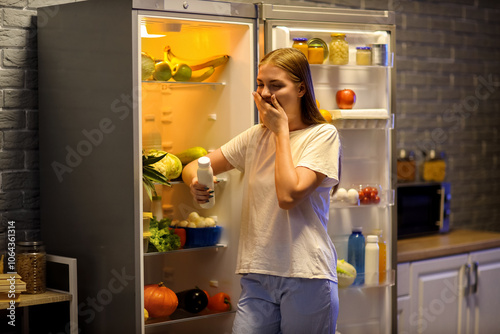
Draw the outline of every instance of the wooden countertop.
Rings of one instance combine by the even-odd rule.
[[[440,234],[397,240],[397,263],[422,260],[438,257],[453,255],[491,248],[500,247],[500,233],[494,232],[470,230],[461,230],[457,229],[444,234]]]
[[[52,303],[57,302],[67,301],[71,301],[72,295],[68,293],[61,292],[49,290],[44,293],[38,294],[26,294],[22,293],[20,296],[20,300],[15,304],[16,308],[36,305]],[[6,309],[10,306],[8,301],[2,301],[0,304],[0,309]]]

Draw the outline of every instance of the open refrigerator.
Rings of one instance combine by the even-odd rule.
[[[355,43],[386,43],[394,50],[394,19],[392,13],[267,5],[210,1],[109,0],[78,2],[39,9],[38,19],[41,205],[42,237],[50,254],[77,258],[78,264],[79,329],[91,333],[230,333],[235,307],[230,312],[189,314],[178,312],[169,317],[144,320],[144,285],[161,282],[175,292],[198,287],[210,293],[227,292],[235,306],[240,293],[239,278],[235,273],[241,205],[241,175],[235,170],[218,176],[220,182],[215,186],[216,204],[212,209],[202,209],[193,202],[187,186],[180,181],[157,188],[162,197],[161,209],[164,216],[181,220],[194,211],[205,217],[215,217],[224,232],[215,246],[156,253],[145,252],[143,240],[143,212],[151,210],[142,182],[142,140],[145,117],[153,115],[161,131],[161,149],[174,154],[195,146],[213,150],[259,121],[250,92],[255,89],[256,65],[265,51],[290,45],[294,36],[328,38],[330,32],[339,31],[355,37]],[[340,291],[339,329],[342,333],[391,332],[394,306],[395,232],[393,228],[391,167],[394,70],[392,66],[325,65],[311,65],[318,102],[331,112],[340,131],[343,147],[343,170],[341,186],[346,188],[354,184],[379,184],[383,195],[381,204],[368,207],[355,207],[332,201],[329,232],[340,254],[347,228],[359,223],[366,229],[379,228],[385,231],[388,244],[387,279],[377,287],[348,288]],[[210,77],[199,83],[142,79],[141,53],[146,52],[154,59],[163,60],[166,45],[179,57],[193,60],[224,54],[230,55],[229,61],[216,69]],[[386,112],[380,119],[352,117],[335,110],[334,91],[344,86],[353,88],[358,95],[356,110]]]
[[[354,10],[323,7],[310,7],[261,4],[259,13],[262,54],[281,47],[292,47],[295,38],[306,38],[309,44],[315,39],[322,40],[330,50],[325,52],[323,64],[310,64],[316,97],[321,109],[328,112],[339,132],[342,146],[342,162],[340,188],[359,191],[367,187],[376,188],[380,199],[378,203],[358,201],[354,204],[344,197],[334,195],[331,199],[328,232],[337,250],[338,258],[348,260],[348,239],[353,227],[362,227],[364,236],[382,233],[386,244],[379,249],[386,248],[385,265],[380,270],[380,278],[377,284],[354,286],[339,289],[340,308],[337,327],[341,334],[360,333],[390,333],[396,331],[396,300],[395,279],[396,257],[396,221],[394,209],[394,157],[395,69],[393,65],[395,46],[395,14],[389,11]],[[349,62],[344,65],[335,65],[330,62],[332,34],[344,33],[349,46]],[[356,48],[371,46],[372,52],[376,52],[374,45],[385,45],[386,51],[383,61],[376,57],[371,65],[357,65]],[[344,89],[350,89],[356,93],[356,101],[352,109],[339,109],[336,99],[336,92]]]

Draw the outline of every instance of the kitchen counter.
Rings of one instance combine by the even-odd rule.
[[[500,247],[500,233],[494,232],[470,230],[461,230],[456,229],[444,234],[440,234],[397,240],[397,262],[399,263],[422,260],[433,258],[459,254],[491,248]]]

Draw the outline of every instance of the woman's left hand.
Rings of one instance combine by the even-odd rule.
[[[252,92],[256,105],[259,111],[261,121],[268,129],[275,133],[277,133],[284,130],[288,130],[288,118],[285,112],[274,95],[271,96],[271,104],[264,100],[260,94],[256,92]]]

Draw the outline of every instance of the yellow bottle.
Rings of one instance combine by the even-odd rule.
[[[386,279],[386,274],[387,268],[386,270],[387,260],[387,245],[385,240],[383,236],[383,231],[380,229],[375,229],[377,230],[373,230],[372,234],[378,236],[379,256],[379,284],[381,284],[385,283]]]

